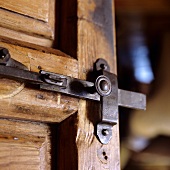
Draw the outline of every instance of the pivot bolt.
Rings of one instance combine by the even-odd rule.
[[[95,86],[98,93],[102,96],[106,96],[110,94],[112,90],[111,87],[111,81],[106,76],[102,75],[100,76],[96,79]]]
[[[107,92],[110,88],[108,82],[104,80],[103,79],[100,83],[100,86],[101,90]]]

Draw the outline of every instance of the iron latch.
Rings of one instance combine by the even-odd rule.
[[[55,73],[49,72],[42,70],[38,73],[26,70],[28,69],[22,64],[18,62],[10,57],[8,50],[4,48],[0,48],[0,76],[12,79],[31,84],[35,84],[39,86],[40,89],[48,90],[52,91],[59,92],[80,98],[88,99],[98,101],[100,102],[100,115],[101,119],[97,126],[97,136],[102,144],[107,144],[112,137],[112,129],[114,125],[118,123],[118,105],[125,107],[133,108],[138,109],[145,109],[146,105],[146,96],[142,94],[118,89],[118,84],[116,75],[110,72],[109,64],[103,59],[98,59],[94,65],[94,74],[95,78],[93,82],[86,81]]]

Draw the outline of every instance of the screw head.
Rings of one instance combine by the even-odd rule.
[[[0,48],[0,63],[3,64],[7,64],[5,63],[9,60],[10,56],[8,49],[4,48]]]
[[[109,135],[109,130],[107,129],[103,129],[102,132],[103,135],[105,136]]]
[[[97,126],[97,135],[99,139],[102,144],[108,144],[112,137],[112,131],[113,125],[109,124],[106,124],[102,122],[100,123],[98,123]]]
[[[9,51],[5,48],[1,48],[0,51],[0,56],[1,58],[5,58],[5,56],[9,54]]]
[[[105,60],[101,58],[97,60],[95,64],[96,68],[97,71],[102,70],[110,71],[110,68],[106,60]]]
[[[108,68],[106,64],[102,64],[100,65],[101,69],[106,70],[108,69],[106,68]]]

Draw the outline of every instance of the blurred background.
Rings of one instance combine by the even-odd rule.
[[[117,45],[118,67],[118,74],[119,88],[144,93],[147,95],[147,110],[145,111],[129,110],[131,109],[120,108],[120,129],[121,151],[121,164],[122,170],[170,170],[170,0],[115,0]]]

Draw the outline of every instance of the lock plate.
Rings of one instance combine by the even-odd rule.
[[[116,74],[110,73],[109,65],[106,61],[102,59],[98,59],[96,63],[96,70],[98,70],[100,74],[101,75],[97,78],[97,82],[99,82],[101,82],[96,84],[96,88],[99,94],[100,94],[101,108],[101,120],[102,121],[97,124],[97,135],[102,144],[106,144],[109,142],[112,137],[112,127],[118,123],[118,107],[119,105],[125,107],[133,108],[138,109],[144,109],[145,111],[146,105],[146,96],[142,94],[138,93],[131,92],[119,89],[118,88],[118,83]],[[100,88],[102,80],[106,80],[104,84],[107,84],[107,88]]]

